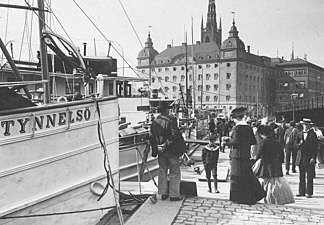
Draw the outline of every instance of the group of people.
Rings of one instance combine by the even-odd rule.
[[[294,196],[287,180],[283,177],[282,164],[285,163],[286,175],[288,175],[291,167],[292,173],[296,172],[296,166],[299,166],[299,192],[296,196],[305,196],[309,198],[313,196],[313,179],[315,176],[315,165],[317,153],[319,145],[319,137],[323,136],[318,129],[311,128],[311,122],[308,118],[297,124],[292,120],[288,129],[283,121],[280,125],[273,123],[268,124],[252,123],[248,123],[244,119],[247,108],[240,107],[233,110],[231,116],[234,122],[228,135],[220,138],[217,125],[213,126],[210,120],[209,124],[210,134],[208,138],[210,143],[204,147],[201,155],[206,175],[208,187],[208,191],[212,193],[212,178],[214,185],[214,192],[219,193],[217,182],[217,167],[219,155],[220,145],[215,143],[219,137],[226,145],[230,147],[230,200],[237,203],[247,204],[251,205],[263,199],[266,203],[281,204],[294,203]],[[158,193],[163,201],[170,197],[170,201],[177,201],[183,199],[180,195],[180,185],[181,175],[179,157],[188,150],[177,124],[177,118],[169,114],[168,105],[161,102],[159,109],[162,114],[152,121],[151,129],[150,142],[153,156],[158,156],[159,168],[158,181]],[[292,163],[289,162],[292,157]]]

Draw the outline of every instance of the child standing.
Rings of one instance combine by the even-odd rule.
[[[211,174],[213,175],[213,179],[214,183],[215,193],[219,193],[217,183],[217,167],[219,156],[219,146],[215,144],[217,137],[215,134],[211,134],[208,139],[209,139],[209,144],[208,144],[203,148],[201,157],[203,162],[207,180],[208,186],[208,191],[212,193],[211,182]]]

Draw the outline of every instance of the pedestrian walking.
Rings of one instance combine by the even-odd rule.
[[[299,192],[296,196],[305,196],[305,194],[307,198],[312,198],[313,192],[313,183],[316,159],[318,151],[318,141],[317,136],[314,130],[310,128],[311,120],[304,118],[301,122],[304,128],[303,130],[303,134],[301,138],[301,148],[299,152],[299,156],[297,156],[297,161],[296,163],[299,167]],[[307,180],[305,179],[307,175]]]
[[[292,173],[296,173],[296,160],[298,148],[297,142],[297,138],[299,131],[296,125],[295,121],[290,121],[290,126],[285,132],[284,138],[285,148],[285,161],[286,175],[289,175],[290,166],[291,164],[291,167]]]
[[[283,177],[282,166],[282,161],[281,157],[283,151],[279,143],[273,138],[271,127],[262,125],[258,129],[258,133],[261,135],[262,139],[259,144],[256,159],[256,163],[260,163],[259,168],[255,173],[259,178],[260,183],[266,192],[266,196],[264,199],[265,203],[277,204],[282,205],[291,203],[295,202],[293,193],[287,180]]]
[[[181,174],[180,167],[179,158],[182,154],[186,152],[186,147],[185,142],[177,125],[177,118],[169,114],[169,107],[167,103],[163,101],[159,103],[158,109],[161,114],[157,118],[152,121],[151,128],[151,132],[149,140],[152,147],[152,156],[158,156],[159,169],[158,178],[158,194],[162,195],[160,199],[165,200],[170,196],[170,201],[178,201],[183,199],[180,195],[180,188]],[[168,181],[168,176],[170,180]]]
[[[210,116],[210,121],[208,123],[208,127],[210,134],[214,134],[216,126],[214,120],[214,118]]]
[[[208,143],[202,150],[202,154],[201,156],[205,171],[208,187],[208,191],[212,193],[211,182],[211,176],[212,174],[215,191],[215,193],[219,193],[217,181],[217,167],[219,156],[219,146],[215,144],[217,137],[214,133],[208,137],[209,141],[209,145]]]
[[[256,140],[251,127],[247,125],[247,123],[242,120],[246,112],[246,108],[241,107],[233,110],[230,116],[234,119],[235,124],[230,137],[225,139],[226,143],[230,146],[232,146],[231,155],[230,153],[231,161],[230,186],[230,200],[234,202],[245,204],[254,204],[264,198],[266,194],[259,182],[257,178],[252,171],[250,158],[251,158],[250,150],[251,146],[255,144]]]
[[[251,159],[255,161],[255,160],[257,153],[259,142],[261,141],[261,137],[259,133],[257,131],[261,124],[259,121],[259,123],[257,122],[252,122],[251,126],[255,137],[256,139],[256,144],[251,146]]]

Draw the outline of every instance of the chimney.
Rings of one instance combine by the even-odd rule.
[[[170,48],[171,48],[171,44],[167,44],[167,49]]]
[[[282,56],[282,60],[284,60],[284,56]]]
[[[196,44],[199,45],[200,45],[200,41],[196,41]]]
[[[182,43],[182,46],[186,46],[186,43]]]
[[[249,54],[250,52],[250,46],[248,44],[247,48]]]
[[[83,53],[85,57],[86,55],[86,47],[87,43],[83,43],[84,50],[83,48],[84,53]]]

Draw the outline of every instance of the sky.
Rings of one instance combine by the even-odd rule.
[[[96,55],[107,55],[108,45],[107,39],[112,42],[119,54],[112,49],[109,54],[118,59],[119,75],[123,72],[121,67],[129,65],[134,68],[137,64],[137,55],[144,46],[149,30],[152,38],[154,47],[159,53],[166,49],[167,44],[180,45],[185,41],[185,33],[187,33],[188,43],[192,43],[192,26],[194,43],[200,39],[201,18],[203,17],[205,26],[209,0],[90,0],[54,0],[49,3],[53,11],[52,18],[58,17],[60,24],[53,18],[52,29],[63,36],[67,36],[59,25],[61,24],[76,45],[83,49],[82,42],[88,42],[87,51],[89,56],[95,54],[94,46],[96,46]],[[292,46],[294,46],[294,57],[304,58],[306,53],[308,62],[324,67],[324,0],[216,0],[217,22],[222,18],[223,40],[227,38],[233,19],[233,12],[235,12],[235,19],[240,38],[247,45],[251,45],[251,53],[272,57],[283,57],[288,60],[291,58]],[[22,41],[25,19],[25,11],[21,10],[0,8],[0,37],[7,42],[13,39],[15,59],[22,55],[27,55],[28,51],[23,49],[20,55],[20,43],[27,40]],[[24,5],[24,0],[0,0],[0,3],[6,3]],[[78,7],[75,2],[80,6],[101,32],[95,28]],[[133,76],[134,74],[130,69],[124,69],[125,76]],[[126,57],[127,63],[123,63],[119,55]],[[37,51],[37,41],[33,46],[33,52]],[[36,5],[37,0],[27,0],[32,4]],[[32,21],[36,21],[35,14]],[[32,30],[37,31],[35,26]]]

